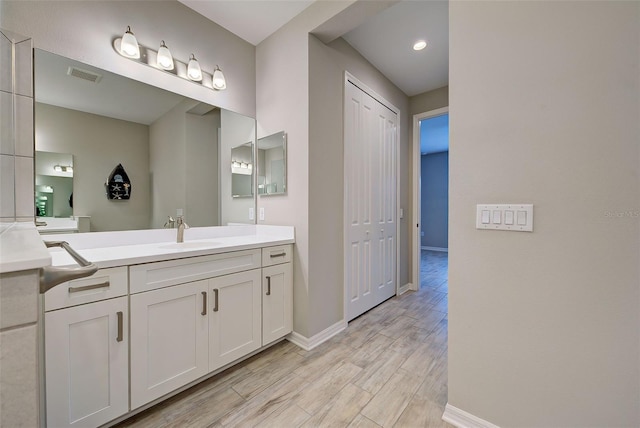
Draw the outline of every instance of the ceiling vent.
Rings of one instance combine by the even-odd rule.
[[[78,78],[94,83],[99,83],[102,78],[102,75],[86,70],[81,69],[73,66],[68,67],[67,75]]]

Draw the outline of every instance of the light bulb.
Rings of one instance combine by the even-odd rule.
[[[174,64],[172,56],[168,48],[163,40],[158,50],[157,57],[157,66],[165,70],[171,70],[174,68]]]
[[[413,45],[413,49],[417,51],[424,49],[427,45],[427,42],[423,40],[419,40]]]
[[[195,54],[191,54],[191,57],[188,64],[187,71],[188,78],[195,81],[201,81],[202,79],[202,74],[200,66],[197,60],[194,55]]]
[[[131,30],[129,25],[126,31],[123,36],[121,40],[120,52],[123,56],[131,58],[140,58],[140,52],[137,40]]]
[[[216,68],[213,74],[213,79],[212,84],[214,88],[218,90],[222,90],[226,89],[226,81],[224,76],[222,72],[218,66],[216,66]]]
[[[58,172],[62,172],[62,166],[58,165],[56,165],[53,167],[54,171]]]

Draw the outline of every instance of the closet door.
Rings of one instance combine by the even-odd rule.
[[[355,318],[395,294],[396,290],[396,235],[397,159],[396,114],[352,83],[348,82],[345,89],[345,279],[347,306],[347,321]]]

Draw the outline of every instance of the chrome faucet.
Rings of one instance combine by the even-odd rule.
[[[177,229],[177,243],[181,243],[184,242],[184,230],[190,227],[184,222],[184,220],[183,216],[177,216],[177,218],[176,222],[178,226]]]
[[[175,226],[175,219],[172,218],[174,217],[168,216],[168,221],[164,224],[164,228],[174,228]]]

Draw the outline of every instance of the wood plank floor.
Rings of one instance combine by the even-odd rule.
[[[447,401],[447,253],[422,250],[421,290],[392,298],[351,322],[346,330],[311,351],[305,351],[285,341],[121,423],[118,427],[156,428],[167,427],[444,427],[451,426],[440,420]]]

